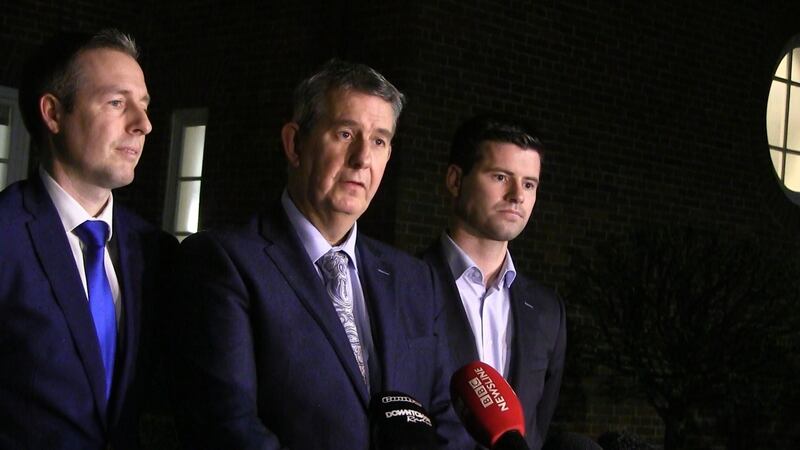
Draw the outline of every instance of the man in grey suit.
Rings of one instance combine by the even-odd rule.
[[[507,378],[522,402],[526,423],[526,439],[531,449],[541,449],[556,406],[562,376],[566,343],[565,311],[563,303],[553,291],[517,273],[507,245],[524,230],[534,206],[540,177],[542,144],[528,126],[515,118],[492,114],[473,117],[462,124],[455,134],[445,179],[446,189],[452,201],[449,227],[422,256],[434,269],[439,289],[443,294],[446,333],[455,368],[479,359],[492,366]]]

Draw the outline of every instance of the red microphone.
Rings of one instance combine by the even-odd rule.
[[[529,449],[524,439],[525,429],[523,409],[517,396],[509,384],[494,368],[480,361],[474,361],[457,370],[452,377],[450,385],[451,398],[456,412],[467,430],[479,444],[494,450],[507,449]]]

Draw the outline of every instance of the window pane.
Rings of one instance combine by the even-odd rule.
[[[9,105],[6,105],[0,104],[0,125],[4,125],[9,126],[11,125],[10,121],[11,109]]]
[[[796,82],[800,82],[800,48],[796,48],[793,50],[792,61],[792,80]]]
[[[766,120],[767,122],[768,143],[773,146],[783,147],[784,143],[785,107],[786,97],[786,84],[779,81],[774,81],[773,80],[768,99]]]
[[[800,192],[800,155],[788,154],[786,156],[786,162],[784,184],[789,191]]]
[[[0,190],[4,189],[6,187],[7,179],[7,164],[5,163],[1,163],[0,161]]]
[[[196,232],[198,227],[199,206],[201,181],[196,181],[184,181],[178,183],[178,201],[176,207],[175,227],[176,231],[192,232]]]
[[[792,86],[790,93],[790,99],[787,136],[787,142],[786,147],[791,149],[800,150],[800,87]]]
[[[787,53],[783,58],[780,63],[775,73],[775,76],[778,77],[786,79],[788,74],[788,60],[789,54]]]
[[[180,174],[181,177],[200,177],[202,172],[204,143],[206,126],[192,126],[184,128],[183,139],[183,147]]]
[[[770,154],[774,169],[779,179],[782,175],[783,153],[775,150],[770,150]]]
[[[0,159],[8,159],[10,151],[10,127],[5,125],[0,125]]]

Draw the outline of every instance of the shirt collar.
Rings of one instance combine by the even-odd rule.
[[[357,223],[354,224],[343,243],[335,247],[331,246],[314,225],[302,214],[288,195],[288,191],[285,188],[281,196],[281,202],[291,224],[297,233],[304,248],[310,260],[315,263],[321,257],[332,250],[345,252],[349,257],[351,267],[356,268],[355,261],[355,249],[357,234]]]
[[[444,231],[440,240],[447,263],[455,279],[461,278],[468,270],[473,269],[480,275],[482,285],[484,276],[473,260],[455,243],[455,241]],[[511,257],[510,252],[506,249],[506,254],[501,271],[501,275],[497,277],[497,282],[496,286],[498,289],[502,287],[510,288],[516,276],[516,270]]]
[[[87,220],[100,220],[106,223],[109,228],[109,233],[108,238],[110,241],[113,231],[113,194],[110,194],[107,203],[100,213],[96,217],[92,217],[73,197],[62,188],[42,166],[39,166],[39,175],[49,195],[55,206],[64,228],[70,232]]]

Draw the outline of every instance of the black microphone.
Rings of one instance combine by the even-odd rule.
[[[530,450],[525,440],[525,427],[523,410],[520,401],[511,387],[501,375],[489,365],[479,361],[475,361],[466,365],[453,374],[450,385],[451,397],[455,411],[468,431],[478,443],[493,450]]]
[[[518,430],[510,430],[500,436],[491,447],[492,450],[530,450],[524,437]]]
[[[432,450],[437,448],[437,442],[433,424],[427,412],[419,401],[408,395],[397,391],[386,391],[372,395],[369,410],[371,445],[372,450]]]

